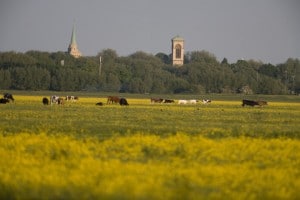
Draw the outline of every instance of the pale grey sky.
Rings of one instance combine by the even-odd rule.
[[[215,55],[220,61],[225,57],[232,63],[239,59],[252,59],[274,64],[283,63],[290,57],[300,59],[300,0],[294,0],[155,0],[0,0],[0,52],[8,51],[25,52],[29,50],[48,51],[46,52],[66,51],[70,42],[72,28],[75,20],[77,41],[80,51],[85,55],[92,56],[105,49],[110,48],[115,50],[121,56],[126,56],[139,51],[155,54],[161,52],[171,54],[171,39],[178,34],[185,39],[185,51],[205,50]]]

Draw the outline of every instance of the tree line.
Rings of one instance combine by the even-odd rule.
[[[300,63],[298,59],[289,58],[285,63],[274,65],[253,60],[239,60],[235,63],[229,63],[225,57],[220,63],[214,55],[206,51],[196,51],[185,53],[185,62],[183,66],[177,67],[171,65],[171,56],[163,53],[158,53],[154,55],[140,51],[127,56],[118,56],[115,50],[109,49],[105,49],[95,56],[83,57],[76,59],[64,52],[54,52],[54,53],[35,51],[29,51],[25,53],[9,52],[0,52],[0,89],[5,90],[42,90],[65,91],[92,91],[115,92],[140,93],[155,93],[159,94],[182,93],[200,94],[203,93],[234,93],[257,94],[300,94]],[[100,56],[102,61],[100,66]]]

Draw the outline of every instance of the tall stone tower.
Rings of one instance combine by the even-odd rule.
[[[71,41],[68,48],[68,53],[73,56],[73,57],[78,58],[82,56],[80,51],[79,50],[77,46],[75,31],[75,25],[73,25],[72,35],[71,37]]]
[[[175,66],[182,66],[184,63],[184,39],[181,37],[177,36],[173,38],[172,39],[172,65]]]

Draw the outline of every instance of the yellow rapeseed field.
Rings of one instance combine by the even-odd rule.
[[[191,136],[181,133],[171,136],[163,137],[152,135],[137,134],[129,136],[118,136],[102,141],[94,137],[79,138],[63,135],[31,134],[21,133],[16,135],[2,135],[0,141],[0,187],[1,199],[120,199],[298,199],[300,184],[300,141],[290,139],[259,139],[242,137],[216,140],[205,138],[201,136]]]
[[[97,101],[105,102],[105,98],[85,97],[74,103],[69,102],[62,106],[55,105],[45,106],[41,104],[41,96],[24,96],[18,95],[14,104],[1,105],[0,138],[0,199],[198,199],[300,199],[300,139],[300,103],[270,102],[268,106],[263,108],[241,107],[241,103],[236,101],[215,101],[210,105],[183,105],[173,104],[169,105],[159,104],[152,105],[148,99],[128,99],[130,105],[126,108],[116,105],[94,106]]]

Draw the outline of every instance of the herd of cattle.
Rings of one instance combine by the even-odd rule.
[[[71,96],[61,97],[54,95],[49,97],[51,98],[49,100],[47,97],[43,97],[42,102],[45,105],[50,105],[54,104],[63,105],[65,101],[75,102],[79,100],[80,99],[76,96]],[[118,104],[122,106],[128,106],[129,104],[126,98],[122,97],[114,96],[109,96],[108,95],[106,105],[113,104]],[[246,99],[242,100],[242,106],[253,106],[251,107],[258,106],[264,106],[269,104],[265,101],[244,100]],[[175,103],[175,100],[171,99],[157,98],[151,98],[150,101],[151,104],[161,103],[162,104],[166,104]],[[0,99],[0,104],[4,104],[12,102],[14,102],[15,99],[14,99],[12,94],[8,93],[4,93],[3,98]],[[178,104],[196,104],[200,101],[195,99],[188,100],[184,100],[182,99],[177,101]],[[208,104],[212,102],[210,99],[205,99],[201,100],[202,104]],[[96,103],[97,106],[102,106],[106,104],[102,102],[101,102]]]
[[[156,103],[175,103],[175,100],[170,99],[156,98],[151,98],[150,100],[151,104]],[[178,104],[195,104],[199,102],[199,100],[194,99],[188,100],[184,100],[180,99],[182,100],[178,100]],[[211,100],[209,99],[204,99],[203,98],[202,103],[205,104],[211,103]]]
[[[47,97],[43,97],[42,102],[45,105],[49,105],[50,103],[50,105],[54,104],[63,105],[65,101],[69,101],[74,102],[78,100],[79,98],[76,96],[66,96],[65,98],[54,95],[52,96],[50,96],[50,101]]]

